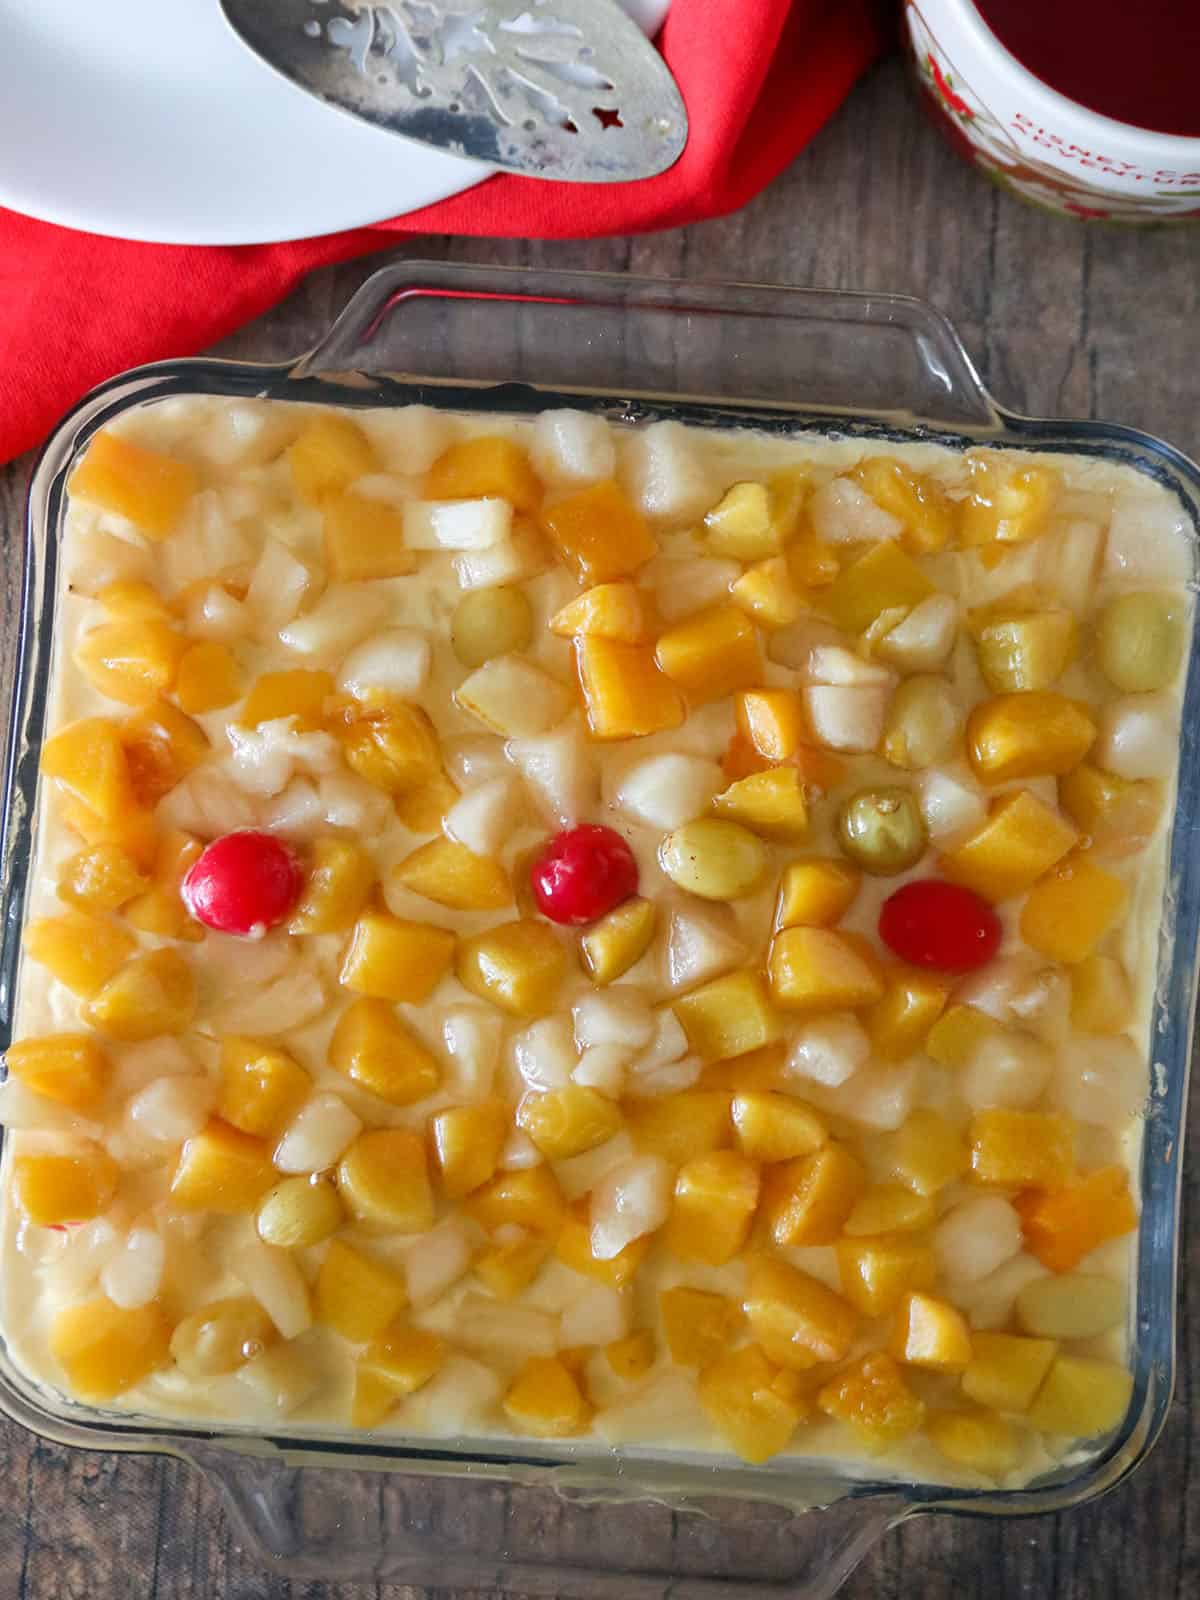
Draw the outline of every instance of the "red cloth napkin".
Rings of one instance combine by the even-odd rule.
[[[189,355],[214,343],[280,300],[313,268],[388,247],[396,234],[452,234],[530,238],[582,237],[652,231],[726,213],[743,205],[782,170],[834,110],[883,45],[878,0],[675,0],[659,41],[688,107],[691,137],[673,169],[653,179],[622,185],[577,185],[498,176],[458,196],[368,229],[277,245],[215,248],[146,245],[67,230],[0,209],[0,462],[38,443],[66,409],[97,383],[127,368],[152,360]]]

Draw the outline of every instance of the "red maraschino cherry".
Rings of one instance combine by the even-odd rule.
[[[188,871],[182,883],[181,895],[191,915],[209,928],[229,934],[244,936],[263,932],[284,920],[295,906],[303,887],[304,873],[299,859],[285,843],[268,833],[245,829],[225,835],[209,844]]]
[[[637,892],[638,880],[637,862],[626,840],[614,830],[603,825],[581,824],[556,834],[533,861],[530,874],[532,890],[539,909],[549,919],[560,924],[578,926],[591,923]]]
[[[996,954],[1002,935],[1001,922],[991,905],[969,889],[936,879],[909,881],[885,900],[879,915],[879,934],[884,943],[904,960],[913,965],[959,974],[985,965]]]

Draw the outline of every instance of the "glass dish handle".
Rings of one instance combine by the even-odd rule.
[[[1001,417],[950,322],[929,303],[909,297],[775,287],[405,261],[383,268],[361,287],[318,346],[293,365],[289,376],[362,389],[365,379],[396,379],[415,386],[523,384],[554,393],[668,399],[684,412],[688,401],[781,408],[858,418],[866,416],[945,427],[995,429]]]
[[[915,1508],[898,1494],[847,1495],[847,1484],[829,1484],[831,1502],[823,1508],[799,1510],[760,1501],[649,1499],[608,1482],[591,1488],[550,1483],[544,1468],[523,1482],[471,1468],[431,1475],[428,1461],[412,1471],[297,1465],[278,1455],[232,1449],[219,1443],[187,1446],[186,1456],[216,1483],[242,1540],[272,1571],[297,1581],[373,1582],[551,1595],[570,1600],[761,1600],[770,1592],[784,1600],[830,1600],[870,1549]]]

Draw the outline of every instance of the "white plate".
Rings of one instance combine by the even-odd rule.
[[[237,41],[214,0],[0,0],[0,204],[43,220],[118,238],[179,244],[248,244],[308,237],[377,222],[458,193],[490,174],[489,166],[436,152],[383,132],[319,103],[265,66]],[[671,0],[620,0],[650,32],[662,22]]]

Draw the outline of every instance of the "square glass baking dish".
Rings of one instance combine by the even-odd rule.
[[[645,1599],[778,1591],[805,1597],[829,1597],[887,1527],[916,1514],[1024,1515],[1079,1505],[1118,1483],[1143,1459],[1163,1424],[1172,1389],[1181,1159],[1200,928],[1200,861],[1190,845],[1200,818],[1200,660],[1193,636],[1182,717],[1178,808],[1172,827],[1150,1046],[1151,1078],[1141,1157],[1141,1214],[1128,1342],[1135,1383],[1128,1413],[1113,1437],[1018,1491],[978,1491],[867,1476],[848,1465],[733,1467],[638,1449],[613,1455],[534,1444],[512,1455],[472,1439],[399,1442],[325,1432],[308,1436],[186,1425],[74,1405],[30,1382],[0,1346],[0,1407],[42,1437],[82,1447],[163,1452],[189,1461],[217,1479],[243,1536],[288,1575]],[[931,306],[905,297],[408,263],[382,269],[360,289],[319,347],[299,360],[267,366],[198,359],[147,365],[98,387],[64,421],[46,446],[32,479],[26,528],[23,609],[4,792],[0,948],[0,1042],[9,1043],[56,615],[58,549],[67,477],[90,436],[126,409],[193,393],[375,407],[415,402],[457,410],[525,414],[560,404],[598,410],[620,425],[672,416],[697,426],[967,446],[983,444],[1096,457],[1149,476],[1173,494],[1195,564],[1200,557],[1200,469],[1169,444],[1127,428],[1094,422],[1033,420],[1001,409],[986,392],[952,327]]]

